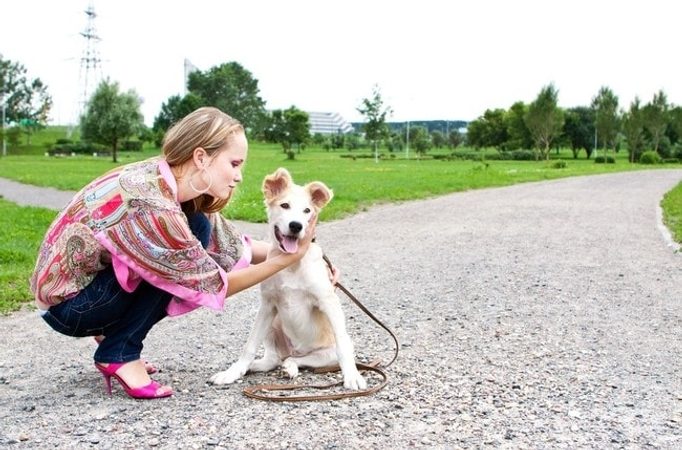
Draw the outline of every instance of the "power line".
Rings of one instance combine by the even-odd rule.
[[[94,6],[94,2],[91,0],[85,12],[87,17],[86,26],[80,34],[84,39],[85,43],[81,58],[79,80],[81,95],[78,111],[78,117],[82,115],[86,105],[94,88],[102,79],[102,71],[101,60],[97,45],[101,39],[97,34],[95,26],[95,19],[97,16]]]

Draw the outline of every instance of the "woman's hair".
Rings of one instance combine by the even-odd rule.
[[[244,133],[244,129],[240,122],[214,107],[202,107],[189,114],[176,123],[165,133],[162,149],[165,159],[171,167],[179,166],[192,159],[194,150],[198,147],[203,148],[210,158],[227,143],[231,136],[239,132]],[[207,194],[203,194],[198,197],[183,204],[183,210],[190,212],[200,211],[208,213],[220,211],[228,202],[230,197],[219,199]]]

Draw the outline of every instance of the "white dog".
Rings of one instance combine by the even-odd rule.
[[[344,378],[344,386],[349,389],[365,389],[368,385],[356,368],[353,344],[346,330],[343,310],[330,280],[321,248],[314,242],[300,261],[279,272],[261,283],[261,304],[254,325],[240,358],[226,370],[210,377],[213,384],[227,384],[236,381],[248,371],[257,372],[270,371],[281,366],[291,378],[298,376],[299,367],[315,368],[339,364]],[[299,239],[305,236],[307,226],[312,215],[317,214],[331,199],[334,193],[322,182],[312,182],[304,186],[294,184],[288,170],[281,168],[264,179],[263,188],[268,217],[270,243],[284,252],[296,252]],[[256,352],[262,342],[264,346],[264,356],[255,361]]]

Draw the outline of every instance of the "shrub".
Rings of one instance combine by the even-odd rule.
[[[524,161],[532,161],[536,159],[535,153],[532,150],[518,149],[517,150],[507,151],[500,152],[501,156],[501,159],[507,160]]]
[[[594,163],[607,163],[611,164],[615,163],[615,159],[611,156],[597,156],[594,161],[596,162]]]
[[[48,154],[53,155],[61,155],[102,153],[109,152],[106,146],[100,144],[84,142],[81,141],[76,143],[56,144],[48,151]]]
[[[644,164],[657,164],[661,162],[661,159],[657,152],[653,151],[649,151],[645,152],[640,156],[639,163]]]
[[[673,152],[673,157],[678,159],[681,160],[682,160],[682,144],[678,143],[675,148]]]
[[[128,151],[141,151],[143,146],[143,142],[138,140],[126,140],[122,142],[121,150]]]
[[[554,162],[553,163],[551,167],[557,169],[562,169],[567,167],[567,165],[566,161],[560,160]]]
[[[342,158],[349,158],[354,160],[357,159],[366,159],[375,158],[375,156],[372,152],[372,154],[344,154],[338,155]],[[385,154],[381,153],[378,153],[378,158],[380,159],[385,158]]]

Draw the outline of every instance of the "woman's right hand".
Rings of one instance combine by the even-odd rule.
[[[300,241],[296,252],[292,253],[287,253],[281,252],[277,246],[272,246],[269,251],[266,260],[257,264],[253,264],[246,268],[228,273],[228,281],[227,296],[232,295],[257,284],[276,273],[299,261],[307,252],[315,236],[315,230],[318,217],[314,216],[310,220],[306,234]]]

